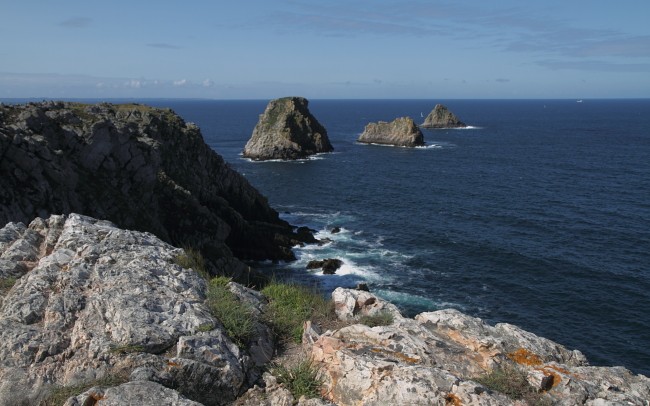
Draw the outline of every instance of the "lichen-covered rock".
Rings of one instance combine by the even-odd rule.
[[[367,124],[363,132],[358,139],[358,142],[364,143],[381,144],[406,147],[424,146],[424,139],[421,131],[410,117],[401,117],[389,122],[380,121],[376,123],[371,123]]]
[[[0,256],[22,264],[24,272],[4,298],[0,310],[0,404],[36,404],[56,386],[80,385],[117,374],[129,375],[132,381],[154,381],[207,405],[219,405],[233,401],[249,384],[255,365],[248,352],[236,347],[206,306],[206,282],[195,271],[176,265],[175,258],[182,252],[148,233],[123,230],[108,222],[74,214],[67,216],[51,216],[48,220],[36,219],[27,227],[12,222],[1,230]],[[15,266],[4,267],[0,262],[0,274],[13,274]],[[105,392],[104,401],[122,392],[110,389]],[[126,395],[121,404],[129,404],[131,397]],[[265,349],[273,344],[259,343]],[[234,291],[247,292],[242,286]]]
[[[542,392],[540,396],[557,405],[594,404],[627,404],[642,405],[650,396],[650,379],[641,375],[635,375],[623,368],[590,367],[581,353],[508,324],[488,325],[481,320],[454,310],[444,310],[419,314],[415,319],[405,318],[385,302],[367,292],[338,288],[332,294],[338,317],[344,320],[354,320],[359,314],[390,310],[395,315],[391,325],[373,327],[357,324],[318,335],[317,329],[311,329],[304,342],[311,346],[311,356],[321,373],[324,383],[321,394],[337,405],[381,405],[390,404],[437,405],[502,405],[519,404],[515,400],[488,389],[473,380],[477,377],[502,365],[512,365],[522,370],[531,386]]]
[[[308,100],[301,97],[286,97],[278,99],[271,100],[260,117],[250,139],[245,146],[242,156],[256,160],[270,160],[274,159],[287,160],[302,159],[314,154],[333,151],[325,129],[308,110]]]
[[[437,104],[431,112],[427,116],[424,121],[421,125],[422,128],[461,128],[468,126],[463,122],[451,112],[447,108],[447,107],[441,104]]]
[[[137,104],[115,105],[104,103],[96,105],[58,102],[43,102],[18,105],[0,105],[0,227],[10,222],[29,224],[36,217],[46,218],[51,214],[68,214],[73,212],[111,221],[123,228],[150,232],[167,242],[179,246],[189,245],[201,251],[215,269],[225,273],[246,270],[236,259],[273,260],[289,260],[294,258],[291,247],[303,239],[268,204],[265,198],[205,143],[198,126],[184,121],[169,109],[159,109]]]

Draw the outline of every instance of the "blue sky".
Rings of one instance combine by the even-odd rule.
[[[68,1],[0,0],[0,98],[27,97],[63,98],[166,97],[174,98],[265,99],[295,94],[311,98],[595,98],[650,97],[650,0],[479,1],[365,0],[301,1],[297,0],[235,1]]]

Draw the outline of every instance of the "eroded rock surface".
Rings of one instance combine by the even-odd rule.
[[[424,142],[423,134],[418,127],[410,117],[401,117],[389,122],[380,121],[376,123],[371,123],[367,124],[363,132],[358,139],[358,142],[365,143],[379,144],[408,147],[423,146]]]
[[[179,394],[207,405],[221,405],[234,400],[258,375],[255,363],[264,364],[274,344],[256,341],[257,353],[254,358],[233,343],[206,306],[206,282],[194,270],[181,268],[174,260],[183,251],[167,244],[151,234],[120,229],[109,222],[73,214],[67,216],[52,216],[46,220],[38,218],[27,227],[11,222],[0,231],[0,277],[11,275],[18,276],[17,282],[4,296],[0,309],[0,405],[36,404],[56,387],[86,384],[109,376],[123,375],[132,381],[151,381],[177,392],[162,391],[166,398],[178,400],[179,404],[189,404]],[[129,404],[125,399],[135,399],[151,385],[144,383],[131,383],[116,389],[96,389],[106,404]],[[231,289],[238,297],[251,303],[251,307],[259,307],[261,299],[241,286],[234,285]],[[108,402],[115,397],[125,396],[122,403]],[[153,397],[152,402],[139,404],[161,404]]]
[[[532,386],[540,389],[542,398],[560,405],[587,404],[591,405],[618,404],[644,405],[650,397],[650,379],[619,367],[589,367],[584,356],[578,350],[570,350],[550,340],[542,338],[509,324],[488,325],[481,320],[454,310],[445,310],[423,313],[412,319],[402,317],[394,306],[383,301],[368,292],[338,288],[332,295],[339,318],[346,320],[355,320],[361,315],[370,315],[386,311],[394,315],[391,325],[372,327],[356,324],[319,335],[312,328],[306,343],[311,346],[311,355],[325,382],[322,392],[324,397],[338,405],[379,405],[394,404],[427,405],[506,405],[518,403],[504,395],[487,389],[472,379],[502,365],[513,365],[523,370]]]
[[[334,151],[327,135],[327,131],[308,110],[308,100],[301,97],[286,97],[278,99],[271,100],[261,115],[250,139],[245,146],[243,156],[256,160],[269,160],[276,159],[287,160],[302,159],[314,154]]]
[[[437,104],[431,112],[427,116],[424,121],[421,125],[422,128],[461,128],[468,126],[463,122],[451,112],[449,111],[447,107],[441,104]]]

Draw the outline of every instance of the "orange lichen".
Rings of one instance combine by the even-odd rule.
[[[456,396],[456,395],[452,393],[448,393],[445,397],[445,405],[448,406],[462,406],[462,404],[461,399]]]
[[[170,360],[168,360],[167,363],[168,366],[173,367],[178,367],[182,366],[180,364]]]
[[[523,348],[520,348],[515,351],[508,354],[507,355],[511,360],[521,365],[532,366],[537,366],[543,363],[541,358],[537,355],[528,350]]]
[[[538,369],[546,376],[551,376],[553,377],[551,389],[552,388],[556,387],[562,380],[560,373],[564,375],[571,375],[571,373],[567,370],[558,366],[552,365],[547,365],[542,368]]]

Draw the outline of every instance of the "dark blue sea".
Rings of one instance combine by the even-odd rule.
[[[366,281],[373,292],[394,302],[407,314],[452,307],[492,323],[508,322],[583,352],[593,365],[621,365],[650,377],[650,100],[479,100],[311,100],[310,110],[327,130],[336,152],[297,162],[250,162],[240,155],[268,101],[191,101],[155,100],[146,103],[169,107],[201,127],[206,142],[268,198],[270,203],[293,225],[307,225],[332,242],[323,246],[309,246],[297,250],[298,261],[286,264],[261,264],[257,266],[327,290]],[[440,101],[471,127],[467,129],[423,130],[427,147],[414,149],[357,144],[356,139],[368,122],[410,116],[418,122]],[[345,263],[335,276],[304,270],[309,259],[340,258]],[[335,226],[341,227],[341,233],[329,232]]]

